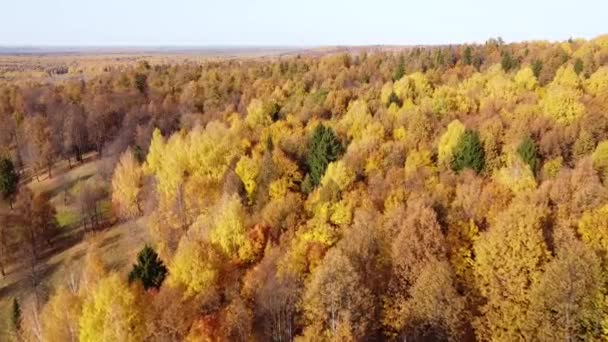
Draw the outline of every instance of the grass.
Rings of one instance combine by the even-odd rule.
[[[64,230],[74,226],[79,222],[79,217],[77,213],[73,209],[65,208],[67,209],[59,210],[57,211],[56,218],[61,229]]]
[[[52,179],[41,179],[40,183],[35,179],[26,185],[36,193],[44,191],[52,195],[51,202],[55,207],[57,211],[56,217],[61,228],[61,233],[55,240],[55,247],[45,252],[38,262],[38,269],[41,292],[48,294],[52,293],[53,289],[65,283],[69,272],[82,269],[89,243],[83,239],[84,233],[80,223],[80,219],[74,194],[82,182],[95,175],[102,161],[94,160],[70,169],[67,165],[59,165]],[[111,271],[118,272],[125,277],[136,257],[137,252],[150,240],[142,222],[143,218],[114,225],[95,234],[102,258]],[[23,265],[11,265],[7,268],[8,274],[0,279],[0,341],[8,340],[11,304],[14,297],[24,300],[32,291],[27,270]],[[107,198],[99,202],[98,208],[104,217],[111,217],[111,201]]]

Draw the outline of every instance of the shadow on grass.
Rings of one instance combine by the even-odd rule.
[[[23,275],[14,281],[0,288],[0,298],[7,298],[16,295],[21,292],[31,292],[28,290],[32,290],[32,278],[29,270],[29,266],[24,265],[23,270]],[[53,264],[41,263],[39,262],[36,267],[35,276],[37,285],[40,286],[44,284],[45,280],[49,279],[52,274],[59,268],[59,264]]]
[[[46,192],[51,198],[55,197],[68,190],[75,186],[78,182],[85,181],[92,177],[94,175],[90,174],[88,175],[84,175],[76,178],[72,180],[63,182],[58,186],[48,190]]]

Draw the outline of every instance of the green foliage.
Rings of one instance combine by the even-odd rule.
[[[401,55],[399,58],[398,64],[397,65],[393,73],[393,80],[396,81],[402,78],[405,74],[405,64],[404,57]]]
[[[543,68],[543,62],[539,59],[535,59],[532,63],[531,67],[534,75],[537,79],[540,77],[541,72]]]
[[[536,144],[535,145],[534,141],[528,136],[523,139],[523,140],[518,147],[517,152],[524,162],[530,166],[530,170],[534,173],[536,173],[538,169],[539,165],[539,161]]]
[[[17,298],[13,298],[12,304],[11,315],[11,320],[12,328],[17,332],[21,331],[22,321],[22,312],[21,307]]]
[[[161,286],[168,272],[166,267],[155,251],[150,246],[146,245],[138,254],[137,259],[137,263],[133,265],[128,277],[130,282],[137,281],[137,280],[141,281],[145,289],[147,290],[151,288],[159,289]]]
[[[135,84],[137,89],[141,94],[145,94],[147,90],[147,75],[142,73],[137,73],[135,76]]]
[[[143,150],[139,145],[135,145],[133,148],[133,153],[135,157],[139,164],[143,164],[145,162],[146,158],[146,156]]]
[[[473,62],[472,50],[470,46],[466,46],[463,53],[463,63],[466,65],[471,65]]]
[[[306,162],[309,169],[310,181],[313,186],[319,185],[329,163],[338,159],[343,149],[342,144],[331,128],[320,125],[314,130]]]
[[[580,75],[583,70],[584,70],[584,66],[583,61],[579,58],[577,58],[574,65],[574,70],[577,75]]]
[[[508,72],[514,69],[518,66],[518,60],[514,58],[510,52],[506,51],[505,50],[502,54],[501,61],[501,65],[502,69],[506,72]]]
[[[484,151],[482,144],[479,138],[479,134],[476,132],[468,129],[462,136],[457,147],[455,149],[453,153],[453,158],[451,164],[452,169],[458,172],[468,167],[478,173],[482,170],[485,162]]]
[[[10,199],[16,192],[19,178],[16,172],[13,164],[11,160],[7,158],[2,158],[0,161],[0,193],[4,199]]]

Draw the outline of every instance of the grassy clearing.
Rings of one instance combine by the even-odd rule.
[[[50,179],[33,180],[26,185],[35,192],[47,192],[51,194],[51,203],[55,206],[57,213],[56,217],[62,230],[55,242],[57,246],[42,257],[38,262],[39,288],[43,298],[52,292],[54,288],[66,283],[70,270],[81,270],[89,243],[89,238],[85,239],[75,198],[75,194],[81,183],[95,175],[102,161],[94,160],[73,168],[60,166],[54,171],[55,175]],[[142,219],[124,222],[95,233],[95,240],[99,246],[102,257],[111,271],[115,271],[125,276],[136,257],[137,252],[150,241]],[[8,340],[11,306],[13,297],[22,299],[27,297],[32,291],[29,274],[25,266],[19,265],[10,265],[7,269],[8,275],[0,279],[0,341]],[[98,210],[105,217],[111,216],[111,201],[107,198],[98,202]],[[9,210],[6,208],[0,208],[0,210]]]

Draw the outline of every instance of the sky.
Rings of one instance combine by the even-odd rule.
[[[334,45],[373,45],[377,44],[398,45],[483,42],[491,37],[501,37],[507,42],[527,40],[565,40],[569,38],[592,38],[608,32],[608,0],[418,0],[414,1],[404,0],[303,0],[297,1],[279,0],[68,0],[0,0],[0,46],[311,46]]]

